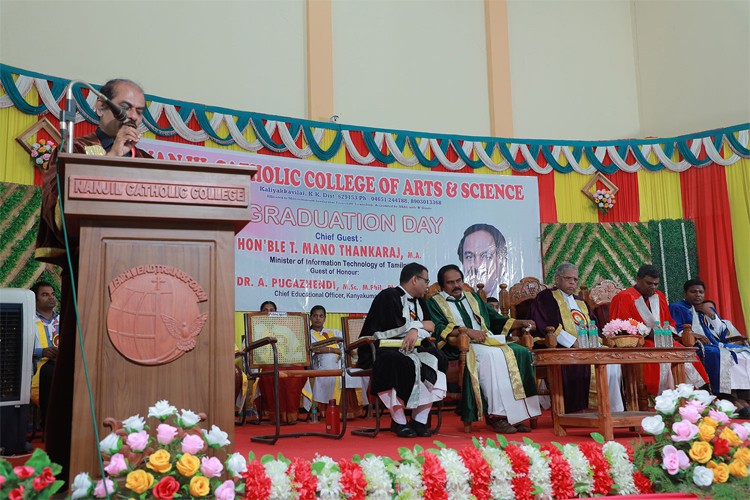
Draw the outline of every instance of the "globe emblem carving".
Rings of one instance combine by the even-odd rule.
[[[112,280],[109,285],[111,302],[107,315],[107,329],[110,340],[119,353],[131,361],[146,365],[157,365],[169,363],[196,347],[198,337],[208,317],[208,313],[201,314],[198,304],[207,300],[206,294],[194,278],[178,268],[160,265],[145,265],[128,270]]]

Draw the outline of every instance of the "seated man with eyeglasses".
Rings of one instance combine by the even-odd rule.
[[[410,263],[402,267],[399,286],[382,290],[374,299],[359,337],[373,336],[377,341],[376,356],[374,362],[369,344],[358,349],[358,367],[366,369],[372,367],[371,393],[378,396],[390,411],[392,422],[390,430],[400,437],[427,437],[432,435],[427,423],[432,403],[443,399],[447,389],[446,379],[447,359],[433,342],[428,341],[434,331],[434,326],[423,299],[429,285],[428,269],[419,263]],[[407,423],[405,409],[412,412],[411,421]]]

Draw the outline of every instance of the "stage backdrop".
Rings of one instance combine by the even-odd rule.
[[[505,246],[491,241],[480,249],[465,247],[465,251],[476,250],[480,269],[489,271],[474,278],[477,282],[494,283],[487,293],[496,297],[499,283],[513,283],[525,276],[541,276],[539,205],[536,179],[532,177],[486,176],[478,175],[467,178],[451,174],[344,165],[258,155],[143,139],[139,146],[158,158],[217,163],[250,164],[258,168],[251,195],[252,221],[236,236],[236,311],[257,310],[263,300],[273,300],[282,311],[308,311],[316,303],[336,312],[366,312],[373,298],[381,289],[397,284],[401,267],[408,262],[420,262],[430,270],[431,281],[435,281],[438,268],[449,263],[464,265],[457,251],[465,231],[475,223],[495,227],[504,236]],[[467,267],[467,281],[473,281]]]

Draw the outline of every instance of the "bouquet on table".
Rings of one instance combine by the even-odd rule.
[[[681,384],[674,390],[666,390],[656,398],[656,415],[644,418],[642,424],[644,430],[655,437],[654,442],[641,442],[635,446],[634,463],[653,484],[655,490],[662,492],[690,492],[700,496],[709,495],[715,498],[750,498],[750,423],[732,423],[736,408],[731,402],[716,399],[705,390],[695,390],[690,384]]]
[[[199,427],[200,422],[206,419],[205,414],[199,414],[183,409],[179,411],[166,401],[160,401],[148,409],[148,416],[158,420],[158,424],[152,436],[144,418],[137,414],[121,422],[106,418],[104,425],[112,429],[111,433],[100,442],[99,447],[106,474],[104,478],[96,481],[91,479],[87,473],[78,473],[71,486],[73,499],[94,497],[129,498],[213,497],[226,500],[235,498],[235,489],[243,485],[238,485],[240,476],[246,469],[246,460],[240,453],[234,453],[223,463],[216,457],[207,455],[209,448],[221,450],[229,445],[228,434],[222,431],[215,425],[208,431]],[[225,468],[231,479],[220,480]]]
[[[649,328],[644,324],[631,318],[627,320],[614,319],[608,322],[602,329],[605,344],[611,347],[618,346],[623,346],[633,347],[643,345],[643,339],[649,332]]]

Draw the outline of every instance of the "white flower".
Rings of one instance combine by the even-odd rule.
[[[226,468],[228,472],[232,474],[233,477],[239,477],[242,473],[247,471],[247,463],[245,457],[240,453],[236,452],[229,457],[226,462]]]
[[[270,500],[285,500],[295,497],[290,477],[287,473],[288,467],[287,463],[279,460],[273,460],[264,464],[265,471],[271,482],[271,487]]]
[[[683,383],[678,385],[675,390],[679,397],[686,399],[693,395],[695,389],[692,384]]]
[[[618,488],[618,495],[637,495],[639,492],[635,485],[633,476],[634,472],[633,465],[628,456],[627,451],[623,445],[613,441],[611,441],[604,444],[602,448],[603,453],[610,463],[612,479]]]
[[[715,398],[715,396],[711,395],[708,391],[704,390],[697,390],[693,392],[692,397],[697,400],[701,402],[704,406],[708,406]]]
[[[737,407],[732,403],[730,401],[717,399],[714,403],[715,407],[721,411],[721,412],[726,413],[730,418],[734,414],[737,409]]]
[[[101,453],[108,455],[112,455],[118,452],[122,446],[122,442],[120,438],[115,433],[111,433],[99,443],[99,449]]]
[[[170,405],[168,401],[162,400],[157,402],[154,406],[150,407],[149,410],[148,416],[158,418],[163,421],[168,417],[175,414],[177,410],[174,406]]]
[[[397,468],[394,481],[397,486],[399,493],[397,499],[414,499],[421,498],[424,492],[425,487],[422,481],[422,468],[410,462],[402,462]]]
[[[668,391],[664,391],[663,393],[655,398],[655,410],[660,413],[668,415],[672,415],[675,411],[677,406],[678,401],[678,397],[671,390],[672,394],[667,394]]]
[[[665,428],[665,424],[663,420],[662,416],[657,414],[657,415],[649,417],[645,417],[642,421],[642,426],[645,432],[654,435],[660,435],[664,432]]]
[[[551,469],[546,454],[542,454],[538,449],[530,445],[522,445],[521,449],[526,453],[530,460],[531,464],[528,475],[535,487],[537,488],[539,497],[543,499],[552,498],[553,494],[551,479]]]
[[[313,464],[317,462],[322,462],[325,464],[323,469],[319,473],[315,473],[314,468],[312,473],[317,477],[318,481],[317,491],[320,499],[329,500],[339,500],[343,494],[340,482],[341,474],[337,464],[330,457],[324,456],[316,456],[313,460]]]
[[[575,491],[580,495],[591,496],[594,484],[592,471],[588,460],[578,447],[572,444],[568,444],[563,447],[563,457],[569,462],[571,469],[571,474],[574,484],[581,486]]]
[[[374,456],[363,458],[360,465],[367,481],[366,494],[366,498],[374,500],[389,500],[393,498],[393,492],[392,479],[387,470],[387,469],[381,458]]]
[[[509,457],[504,451],[498,448],[490,447],[485,447],[483,451],[483,455],[491,469],[491,477],[490,492],[493,498],[504,500],[513,500],[515,497],[513,490],[511,481],[514,475]]]
[[[93,485],[88,473],[82,472],[77,475],[74,480],[71,486],[72,493],[71,498],[74,500],[90,497],[90,491]]]
[[[211,431],[202,430],[204,436],[209,446],[216,447],[223,447],[228,445],[231,443],[228,439],[228,433],[224,432],[218,427],[216,425],[212,425]]]
[[[193,427],[199,423],[201,419],[199,415],[189,410],[182,409],[180,415],[177,420],[179,425],[186,429]]]
[[[442,448],[437,456],[440,461],[442,466],[446,473],[446,489],[450,499],[461,499],[468,498],[471,493],[470,480],[471,476],[462,459],[454,449]]]
[[[706,467],[702,466],[696,466],[693,472],[693,482],[698,486],[702,487],[706,487],[710,486],[713,482],[714,474],[712,470]]]
[[[145,426],[145,420],[138,414],[127,419],[122,422],[124,428],[128,433],[139,432],[144,430]]]

